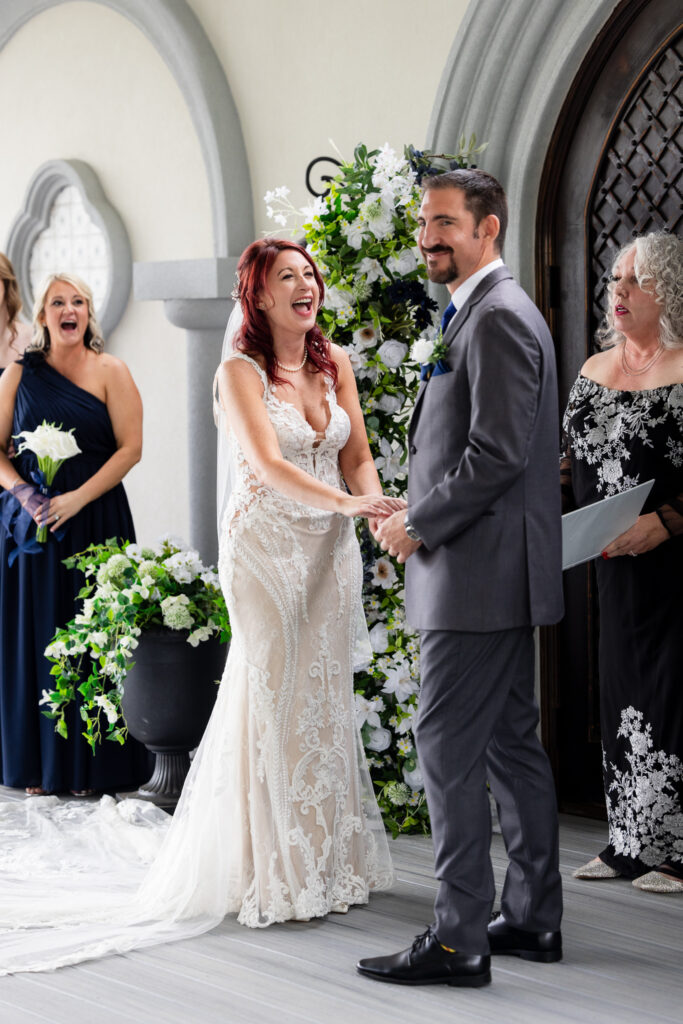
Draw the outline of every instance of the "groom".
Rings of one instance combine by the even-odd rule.
[[[544,319],[500,259],[507,222],[507,201],[501,185],[485,171],[472,169],[451,171],[424,181],[418,240],[430,280],[446,284],[451,294],[442,329],[447,355],[423,374],[409,433],[410,466],[407,510],[390,515],[375,531],[381,546],[406,564],[406,615],[421,636],[421,682],[416,742],[431,818],[438,885],[434,923],[404,952],[359,961],[358,972],[378,980],[408,984],[484,985],[490,981],[490,952],[550,963],[561,959],[561,884],[558,868],[557,812],[551,768],[536,734],[538,711],[534,697],[534,625],[558,622],[562,612],[557,386],[553,343]],[[489,921],[495,890],[490,851],[491,828],[487,781],[495,797],[509,861],[501,902],[502,914]]]

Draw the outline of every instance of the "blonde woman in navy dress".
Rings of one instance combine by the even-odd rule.
[[[82,736],[77,708],[70,719],[68,741],[56,734],[53,722],[45,717],[39,704],[43,691],[52,689],[50,666],[43,653],[57,626],[66,624],[75,614],[77,595],[83,583],[83,575],[62,565],[65,558],[112,537],[134,541],[135,535],[129,505],[121,481],[141,456],[142,408],[139,394],[126,364],[105,352],[90,289],[77,277],[64,273],[49,277],[35,300],[33,343],[19,361],[11,363],[0,377],[0,486],[7,489],[0,499],[0,710],[0,783],[37,795],[69,792],[79,795],[135,787],[148,775],[149,759],[143,746],[129,739],[123,747],[106,742],[94,757]],[[35,455],[28,450],[10,459],[9,439],[24,430],[33,430],[44,421],[72,429],[82,453],[66,460],[56,475],[47,519],[48,541],[29,550],[35,535],[29,514],[37,521],[47,512],[31,475],[38,469]]]

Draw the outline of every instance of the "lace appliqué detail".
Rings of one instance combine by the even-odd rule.
[[[673,466],[683,465],[683,446],[680,439],[683,428],[683,388],[681,384],[641,391],[613,391],[585,377],[579,377],[572,387],[563,424],[565,435],[574,458],[596,467],[598,495],[605,497],[627,490],[642,482],[634,456],[640,448],[653,448],[652,434],[660,427],[658,443]],[[583,417],[574,418],[578,409],[583,410]],[[672,432],[668,437],[662,435],[668,429]]]
[[[677,756],[653,749],[652,726],[644,721],[643,713],[630,706],[621,712],[621,724],[616,736],[625,738],[628,747],[624,757],[629,767],[622,771],[613,763],[603,763],[609,782],[607,797],[610,841],[616,853],[636,858],[653,867],[672,856],[683,863],[683,814],[675,784],[683,778],[683,764]]]

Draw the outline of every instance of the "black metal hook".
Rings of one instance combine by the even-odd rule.
[[[310,179],[311,172],[315,165],[322,162],[334,164],[337,168],[342,166],[340,161],[334,158],[325,156],[312,159],[307,168],[305,174],[305,181],[307,189],[314,197],[321,197],[326,195],[329,191],[329,186],[322,191],[317,191],[312,187]],[[333,179],[334,175],[328,174],[321,174],[320,177],[321,182],[330,183]]]

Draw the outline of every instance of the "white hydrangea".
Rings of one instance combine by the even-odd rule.
[[[189,609],[189,599],[186,595],[182,594],[175,596],[167,596],[161,603],[163,622],[170,629],[178,630],[189,629],[195,623]]]
[[[203,572],[205,568],[196,550],[190,549],[172,555],[165,559],[162,563],[164,567],[175,580],[180,583],[191,583]]]

